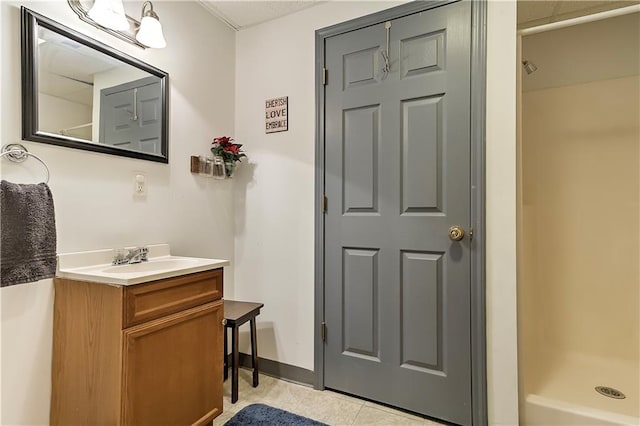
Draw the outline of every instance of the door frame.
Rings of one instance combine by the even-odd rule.
[[[474,230],[471,254],[470,306],[472,419],[474,425],[483,426],[488,424],[487,403],[485,272],[485,141],[486,89],[486,40],[487,0],[472,0],[471,24],[470,141],[471,145],[470,174],[470,223]],[[314,225],[314,389],[324,390],[324,346],[322,328],[325,308],[324,257],[325,131],[325,101],[323,80],[325,59],[325,42],[327,38],[459,1],[455,0],[426,0],[411,2],[376,13],[317,30],[315,36],[316,125],[315,158]]]

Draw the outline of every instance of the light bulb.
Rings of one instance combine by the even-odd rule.
[[[121,31],[129,29],[129,23],[125,15],[122,0],[96,0],[87,15],[95,22],[104,27]]]
[[[143,45],[153,48],[162,48],[166,47],[166,42],[163,34],[162,27],[158,19],[156,19],[150,16],[144,16],[141,21],[140,27],[136,35],[136,39]]]

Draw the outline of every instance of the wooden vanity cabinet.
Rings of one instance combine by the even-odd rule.
[[[205,425],[222,412],[223,342],[223,269],[217,269],[131,286],[117,286],[59,278],[55,278],[54,323],[51,414],[50,424],[58,425]]]

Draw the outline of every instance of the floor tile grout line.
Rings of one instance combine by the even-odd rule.
[[[357,414],[356,415],[353,420],[351,424],[354,425],[355,425],[359,415],[365,405],[365,404],[364,400],[360,407]]]

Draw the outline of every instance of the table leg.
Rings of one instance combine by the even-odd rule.
[[[255,317],[250,319],[251,344],[252,359],[253,375],[253,387],[257,387],[259,383],[259,375],[257,353],[257,341],[256,322]]]
[[[235,325],[232,328],[232,395],[231,402],[233,403],[237,402],[238,398],[238,379],[239,357],[239,335],[238,331],[239,327]]]
[[[229,369],[228,360],[228,354],[227,327],[223,325],[224,331],[224,373],[223,377],[225,382],[228,378],[228,367]]]

